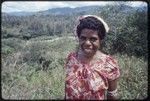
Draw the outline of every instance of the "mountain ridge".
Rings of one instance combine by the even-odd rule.
[[[23,12],[25,11],[21,12],[9,12],[11,13],[3,12],[1,13],[14,16],[28,16],[37,14],[40,15],[50,15],[48,14],[57,15],[71,14],[75,13],[86,12],[91,10],[96,9],[102,6],[82,6],[84,7],[79,7],[73,8],[69,7],[55,8],[50,9],[42,11],[32,12]]]
[[[95,11],[96,11],[97,8],[100,12],[102,8],[103,9],[107,6],[100,6],[94,5],[96,6],[85,6],[73,8],[69,7],[55,8],[53,8],[46,10],[34,12],[24,12],[26,11],[20,12],[12,12],[6,13],[8,12],[2,12],[3,15],[18,16],[25,16],[40,15],[69,15],[73,14],[78,13],[84,14],[85,12],[85,14],[88,13]],[[126,12],[130,11],[133,7],[126,5],[124,5],[121,11]],[[142,8],[144,7],[137,7],[135,8],[134,6],[134,9]]]

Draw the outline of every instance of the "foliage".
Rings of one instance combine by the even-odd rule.
[[[107,35],[104,45],[106,47],[104,50],[109,53],[114,54],[118,52],[130,55],[134,55],[139,57],[143,56],[147,59],[147,47],[148,49],[147,42],[147,10],[146,6],[137,8],[138,7],[134,7],[126,6],[124,2],[113,5],[109,5],[102,7],[93,8],[89,8],[88,12],[84,12],[84,14],[92,14],[100,16],[107,22],[110,27],[110,31]],[[82,12],[81,13],[77,13],[66,15],[50,15],[52,14],[46,15],[42,15],[22,16],[18,16],[3,15],[2,18],[2,38],[8,38],[13,37],[20,38],[26,40],[30,40],[28,39],[39,37],[44,35],[45,36],[58,36],[60,37],[65,35],[65,33],[73,33],[77,17],[81,15],[83,15]]]
[[[59,38],[59,40],[51,41],[53,40],[43,40],[43,38],[39,38],[39,40],[34,40],[27,42],[26,46],[19,51],[13,53],[5,58],[2,58],[2,97],[5,99],[63,99],[64,97],[64,89],[65,85],[64,82],[65,76],[64,65],[66,58],[66,57],[70,52],[75,50],[77,45],[76,41],[72,39],[65,37],[63,38]],[[120,97],[120,99],[143,99],[147,97],[147,89],[148,85],[147,78],[148,74],[147,71],[148,67],[147,60],[146,61],[142,58],[138,58],[134,56],[130,56],[126,55],[116,54],[117,55],[113,55],[117,58],[120,68],[121,72],[121,76],[119,80],[118,89]],[[38,62],[40,58],[38,57],[42,57],[47,61],[51,61],[49,65],[44,69],[43,70],[44,67]],[[2,49],[3,51],[3,46]],[[24,59],[27,58],[26,60]]]
[[[17,52],[18,51],[24,47],[23,44],[24,46],[25,41],[17,38],[9,38],[7,39],[2,39],[2,53],[7,55],[8,54],[13,52]]]
[[[120,99],[143,99],[148,97],[148,93],[147,95],[148,89],[148,71],[147,73],[148,67],[148,63],[147,59],[145,62],[143,58],[137,58],[134,56],[122,55],[118,54],[116,55],[115,55],[118,61],[120,67],[121,75],[119,80],[118,87],[119,91]]]

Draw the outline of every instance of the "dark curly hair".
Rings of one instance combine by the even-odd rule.
[[[77,28],[76,32],[79,39],[82,30],[86,28],[89,29],[95,30],[98,31],[98,35],[101,40],[104,39],[106,33],[103,23],[96,18],[94,17],[88,16],[90,17],[86,17],[80,20],[79,19],[80,23],[77,27]]]

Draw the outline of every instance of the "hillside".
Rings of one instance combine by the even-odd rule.
[[[24,16],[39,15],[68,15],[76,13],[89,12],[93,11],[101,7],[99,6],[87,6],[83,7],[79,7],[73,8],[68,7],[56,8],[49,9],[44,11],[34,12],[13,12],[7,13],[3,12],[4,15],[4,13],[11,16]]]
[[[37,99],[46,99],[44,100],[53,99],[63,99],[65,95],[64,89],[65,87],[64,78],[65,80],[65,73],[64,66],[67,55],[72,51],[76,50],[77,42],[71,38],[65,37],[58,38],[50,37],[45,37],[45,39],[39,37],[39,38],[34,39],[27,41],[26,41],[15,39],[10,38],[9,40],[7,39],[3,39],[2,42],[2,57],[3,55],[2,62],[2,98],[7,99],[22,99],[26,100]],[[114,54],[116,55],[113,55],[118,61],[120,68],[121,72],[121,76],[119,80],[118,86],[119,98],[122,99],[143,99],[147,97],[148,96],[147,91],[148,90],[147,79],[148,76],[147,71],[147,63],[148,61],[141,58],[138,58],[134,56],[123,55],[119,54]],[[7,45],[8,48],[6,48]],[[5,48],[4,47],[5,44]]]
[[[112,42],[106,43],[105,42],[105,47],[109,48],[106,51],[112,54],[116,53],[117,52],[121,52],[126,53],[130,55],[144,56],[147,57],[147,26],[147,8],[145,7],[132,7],[125,5],[121,4],[123,5],[109,5],[101,7],[99,6],[91,6],[72,8],[56,8],[45,11],[38,12],[33,15],[23,16],[17,16],[9,15],[5,13],[2,16],[2,38],[13,38],[11,37],[19,38],[25,40],[42,36],[59,36],[57,37],[66,36],[73,36],[74,30],[75,27],[77,22],[76,19],[80,16],[86,14],[92,14],[100,16],[106,21],[110,27],[110,33],[109,31],[107,38],[104,40],[108,40]],[[137,47],[134,48],[130,48],[136,45]],[[111,50],[109,49],[113,49],[113,51]],[[19,14],[21,13],[20,11]],[[110,35],[115,35],[113,36]],[[142,35],[143,37],[140,36]]]

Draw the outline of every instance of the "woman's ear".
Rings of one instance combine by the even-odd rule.
[[[103,48],[104,41],[100,39],[99,41],[100,45],[99,46],[99,50],[102,50]]]

